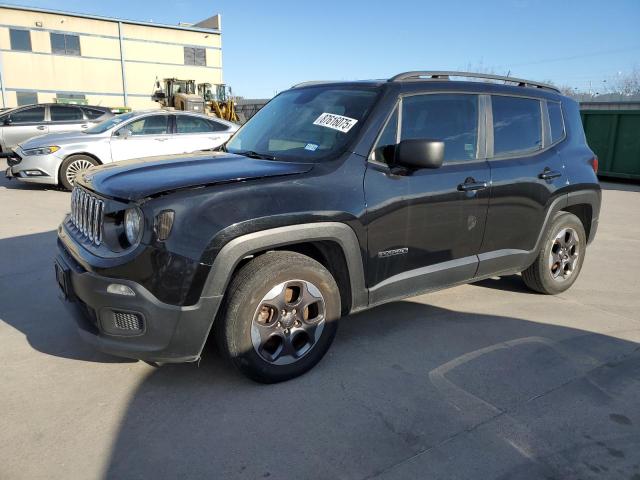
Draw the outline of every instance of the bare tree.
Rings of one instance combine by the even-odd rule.
[[[635,65],[629,73],[620,75],[612,82],[611,93],[615,93],[624,96],[636,96],[640,95],[640,68]]]

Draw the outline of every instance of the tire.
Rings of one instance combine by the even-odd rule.
[[[315,260],[295,252],[283,251],[272,251],[257,257],[242,267],[232,280],[227,292],[225,306],[214,326],[214,334],[222,354],[247,377],[262,383],[274,383],[288,380],[303,374],[316,365],[326,353],[335,336],[341,312],[340,294],[336,282],[327,269]]]
[[[60,184],[67,190],[72,190],[73,186],[73,182],[72,179],[78,171],[94,166],[99,165],[98,161],[91,157],[86,155],[73,155],[66,158],[62,163],[59,176]]]
[[[585,230],[581,221],[573,214],[566,212],[558,212],[554,218],[550,227],[544,237],[540,251],[532,265],[522,272],[522,277],[525,283],[530,289],[540,293],[552,295],[562,293],[572,286],[579,275],[584,261],[587,243]]]

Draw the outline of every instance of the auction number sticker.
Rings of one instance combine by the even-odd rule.
[[[322,113],[312,124],[336,130],[341,132],[346,133],[356,124],[358,120],[351,118],[335,114],[327,113]]]

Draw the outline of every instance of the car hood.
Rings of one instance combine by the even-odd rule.
[[[194,154],[157,157],[123,161],[92,168],[75,178],[77,183],[96,192],[110,197],[131,200],[136,200],[179,189],[207,185],[303,173],[311,170],[314,166],[308,163],[286,162],[248,158],[240,155],[218,152],[206,152],[199,154]]]
[[[92,142],[103,138],[102,135],[92,135],[86,134],[76,131],[69,131],[65,132],[62,132],[46,134],[34,137],[18,145],[24,150],[54,145],[61,146],[72,144]]]

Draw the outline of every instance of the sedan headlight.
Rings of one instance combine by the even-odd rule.
[[[124,218],[125,226],[125,232],[127,240],[132,247],[139,242],[142,233],[144,220],[143,219],[143,215],[141,211],[138,207],[133,207],[126,210]]]
[[[45,147],[41,147],[23,150],[24,155],[28,156],[39,155],[46,155],[51,154],[59,150],[61,148],[58,146],[47,146]]]

